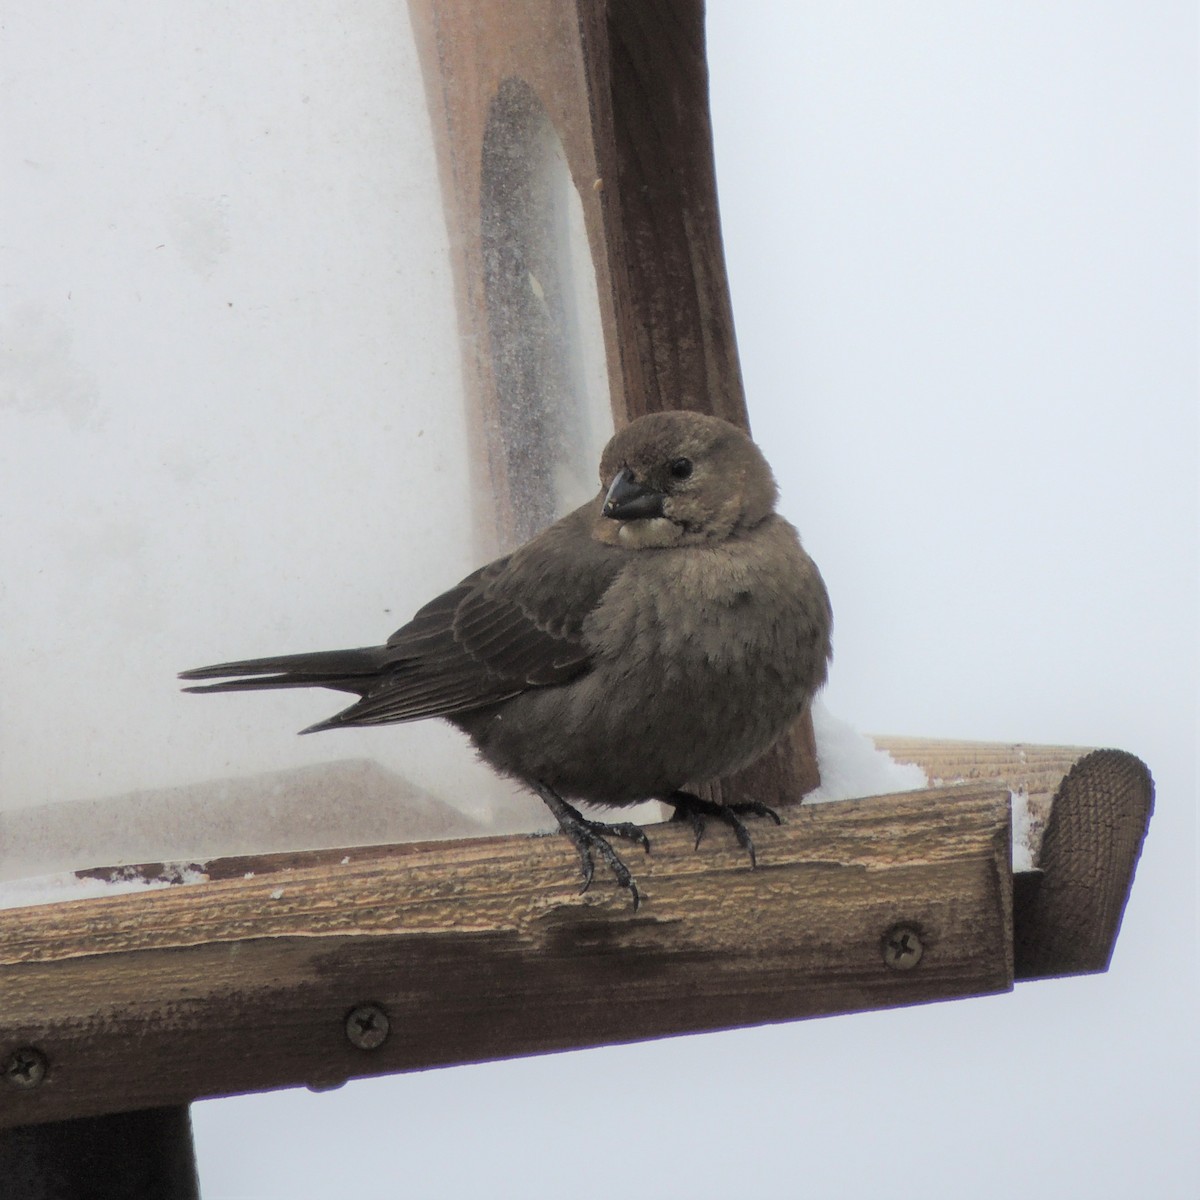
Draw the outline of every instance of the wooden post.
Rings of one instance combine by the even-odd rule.
[[[18,1200],[199,1200],[199,1189],[191,1141],[190,1120],[186,1106],[116,1113],[0,1130],[0,1195]]]

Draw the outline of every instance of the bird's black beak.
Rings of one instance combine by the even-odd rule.
[[[663,517],[664,493],[656,491],[637,481],[628,468],[623,468],[613,480],[606,495],[603,510],[604,516],[618,520]]]

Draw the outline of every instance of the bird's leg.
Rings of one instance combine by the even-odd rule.
[[[593,851],[598,852],[613,874],[618,885],[630,891],[635,912],[640,904],[640,895],[631,873],[609,843],[607,837],[621,837],[641,844],[648,854],[650,850],[649,839],[640,827],[630,822],[610,823],[589,820],[547,785],[536,782],[532,785],[556,818],[563,833],[572,841],[579,853],[584,881],[580,892],[587,892],[595,873]]]
[[[723,804],[704,799],[692,793],[678,790],[663,798],[664,802],[674,807],[673,820],[688,820],[695,835],[695,847],[699,847],[709,817],[716,818],[729,825],[733,830],[739,845],[748,853],[752,868],[756,866],[756,857],[754,845],[749,833],[740,817],[741,813],[771,818],[777,825],[782,823],[778,814],[768,806],[758,801],[744,801],[731,804]]]

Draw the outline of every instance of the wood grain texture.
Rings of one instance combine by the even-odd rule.
[[[44,1084],[28,1092],[0,1086],[0,1125],[8,1126],[188,1102],[199,1097],[299,1084],[332,1085],[346,1078],[993,992],[1012,986],[1008,793],[990,786],[939,790],[802,808],[781,828],[756,827],[760,867],[752,872],[726,830],[710,830],[699,853],[681,825],[652,827],[654,854],[631,859],[646,901],[638,914],[607,880],[580,897],[575,856],[562,838],[509,837],[399,846],[349,858],[143,893],[0,913],[0,1053],[34,1045],[50,1063]],[[346,1014],[364,1001],[382,1005],[391,1019],[391,1036],[374,1052],[355,1049],[343,1034]],[[925,953],[916,969],[896,972],[883,962],[882,938],[897,923],[919,930]]]
[[[592,88],[599,135],[611,131],[611,142],[598,139],[597,161],[617,182],[606,192],[604,244],[614,291],[612,309],[621,346],[624,406],[629,417],[666,409],[697,409],[749,428],[719,217],[709,100],[703,3],[698,0],[611,0],[603,5],[580,0],[581,24]],[[732,802],[753,798],[783,805],[820,785],[811,718],[807,713],[778,744],[750,768],[707,789],[712,798]]]
[[[638,377],[627,379],[626,401],[630,417],[664,409],[701,409],[747,427],[748,421],[720,228],[709,103],[703,3],[698,0],[610,0],[603,8],[606,18],[606,81],[612,113],[617,185],[610,196],[612,274],[626,283],[617,301],[619,328],[626,345],[637,348]]]
[[[1108,969],[1153,809],[1154,785],[1148,767],[1133,755],[1117,750],[1097,750],[1086,755],[1072,767],[1055,794],[1038,861],[1040,880],[1024,899],[1015,932],[1014,950],[1019,978],[1029,979],[1102,971]]]
[[[1042,838],[1049,818],[1054,797],[1067,773],[1090,752],[1091,748],[888,736],[872,736],[872,742],[899,762],[919,765],[934,786],[959,782],[1002,781],[1013,791],[1026,794],[1031,825],[1030,848],[1034,863],[1038,863]]]
[[[1036,832],[1031,848],[1036,871],[1016,877],[1014,904],[1016,978],[1020,980],[1104,971],[1110,962],[1153,809],[1154,784],[1148,767],[1136,757],[1120,750],[904,738],[875,737],[875,743],[899,761],[919,764],[934,783],[1000,781],[1013,790],[1026,792]]]

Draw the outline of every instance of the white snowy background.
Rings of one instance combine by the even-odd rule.
[[[1194,1197],[1200,1171],[1196,856],[1198,625],[1196,12],[1186,3],[710,4],[708,41],[722,216],[752,423],[779,476],[784,507],[824,571],[836,608],[836,657],[826,703],[860,730],[1121,747],[1144,757],[1158,781],[1158,806],[1109,974],[1020,986],[1008,996],[354,1083],[322,1095],[300,1090],[197,1104],[192,1113],[205,1200],[499,1196],[504,1197]],[[0,648],[8,677],[0,705],[0,808],[57,794],[77,796],[205,776],[179,721],[245,722],[188,698],[156,700],[141,742],[165,747],[150,768],[104,722],[158,685],[161,666],[302,646],[357,612],[345,641],[369,640],[471,565],[456,431],[428,424],[457,388],[457,363],[428,357],[451,312],[437,225],[428,221],[430,161],[399,127],[421,100],[396,67],[410,57],[397,5],[306,0],[288,15],[208,0],[91,6],[60,0],[6,11],[3,72],[5,183],[0,190],[2,548],[6,565],[46,553],[44,592],[0,578]],[[295,697],[286,715],[219,738],[231,770],[296,761],[295,728],[325,711]],[[420,443],[421,503],[356,495],[355,482]],[[87,639],[89,620],[127,629],[130,669],[99,697],[81,683],[104,651]],[[403,520],[414,569],[397,583],[395,561],[343,534],[355,512],[377,529]],[[25,721],[62,739],[51,777],[9,732]],[[274,204],[257,216],[221,189],[230,162]],[[237,493],[250,473],[261,480],[265,531],[236,520]],[[193,529],[201,501],[224,521],[174,556],[164,531]],[[130,420],[145,421],[145,445],[176,448],[129,471]],[[177,503],[149,533],[137,522],[140,492]],[[446,738],[427,754],[423,780],[442,779],[458,748]],[[150,562],[193,607],[138,586]],[[58,695],[12,683],[61,664]],[[224,642],[250,609],[261,614],[244,647]],[[360,438],[386,400],[394,428]],[[325,136],[297,140],[299,103]],[[268,553],[300,527],[305,554]],[[64,563],[77,573],[77,595],[52,586]],[[407,763],[426,752],[420,737],[390,752]]]

